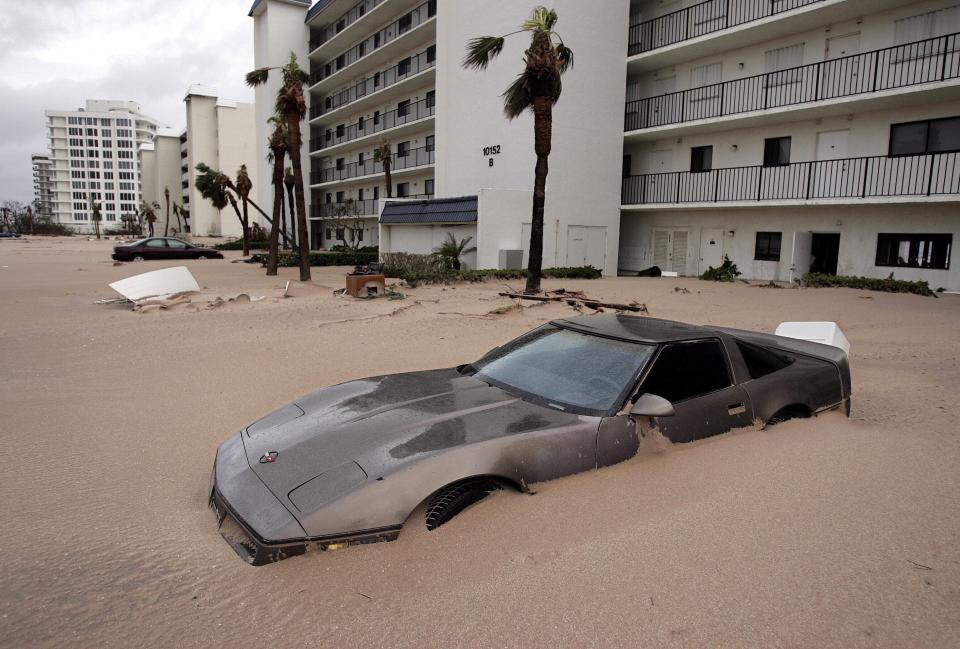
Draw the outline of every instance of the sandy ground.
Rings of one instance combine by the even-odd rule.
[[[138,314],[93,300],[111,296],[109,281],[166,265],[160,261],[115,267],[106,260],[111,242],[40,238],[30,241],[0,241],[0,440],[3,456],[0,472],[0,647],[641,647],[956,647],[960,631],[960,399],[960,297],[935,299],[844,290],[781,290],[666,278],[549,282],[550,287],[582,288],[606,300],[646,302],[653,316],[771,331],[781,320],[837,320],[852,341],[854,419],[834,414],[769,429],[740,431],[689,445],[649,449],[621,465],[536,486],[535,496],[503,492],[484,501],[434,533],[413,517],[397,542],[306,555],[260,569],[245,565],[219,536],[205,493],[215,448],[223,438],[272,409],[323,385],[379,373],[457,365],[568,309],[551,305],[493,317],[483,315],[508,302],[495,296],[501,284],[418,288],[401,301],[337,299],[325,290],[284,301],[276,298],[293,268],[271,280],[258,267],[221,261],[188,262],[208,296],[267,295],[263,301],[204,310]],[[341,287],[344,269],[315,269],[315,283]]]

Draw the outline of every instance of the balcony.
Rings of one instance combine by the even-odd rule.
[[[431,48],[412,57],[407,57],[394,66],[376,73],[345,89],[327,96],[310,109],[310,119],[313,120],[379,92],[399,82],[412,78],[420,73],[435,67],[436,63],[435,48]]]
[[[693,204],[714,207],[719,203],[753,203],[772,201],[805,202],[838,199],[854,200],[881,199],[887,202],[896,197],[907,199],[957,197],[960,193],[960,152],[898,156],[880,156],[792,163],[778,166],[752,166],[716,169],[703,172],[672,172],[638,175],[622,179],[622,206],[689,206]]]
[[[383,2],[385,0],[362,0],[327,26],[319,29],[312,29],[309,47],[311,53],[347,28]],[[308,14],[308,22],[312,16]],[[318,5],[324,5],[321,1]]]
[[[310,150],[312,154],[346,143],[363,138],[369,137],[378,133],[409,124],[414,124],[433,116],[435,112],[435,100],[431,98],[421,100],[382,114],[378,117],[369,118],[350,125],[341,125],[334,129],[329,129],[324,137],[312,138],[310,142]]]
[[[351,199],[342,203],[323,203],[311,205],[310,214],[310,219],[316,219],[333,218],[354,216],[369,217],[376,217],[379,213],[379,200],[373,199],[355,200]]]
[[[638,100],[626,102],[625,127],[626,132],[795,106],[810,105],[880,92],[960,78],[960,53],[958,49],[958,33],[798,67]]]
[[[363,41],[325,63],[319,63],[312,67],[309,82],[311,88],[361,60],[369,58],[375,61],[380,57],[372,56],[383,47],[395,41],[400,37],[410,32],[417,31],[417,28],[434,19],[436,14],[436,5],[435,0],[429,0]]]
[[[344,181],[383,173],[382,163],[376,161],[371,158],[362,163],[356,162],[344,165],[342,169],[330,168],[310,172],[310,185],[317,185]],[[393,151],[391,158],[392,163],[391,168],[391,173],[432,165],[435,160],[435,151],[433,146],[409,150],[403,155]]]
[[[633,25],[629,27],[628,55],[631,56],[765,18],[825,0],[709,0],[704,2]]]

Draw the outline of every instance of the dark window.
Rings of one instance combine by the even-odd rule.
[[[791,137],[778,137],[765,139],[763,167],[777,166],[788,165],[790,161]]]
[[[356,231],[356,237],[358,242],[362,242],[363,240],[363,229],[358,228]]]
[[[345,132],[345,125],[341,124],[336,127],[336,136],[337,138],[341,138],[344,136]]]
[[[701,146],[691,148],[691,164],[690,171],[695,173],[708,172],[712,170],[712,146]]]
[[[428,0],[428,18],[436,15],[437,7],[437,0]]]
[[[424,186],[424,193],[428,195],[432,195],[436,192],[434,191],[435,185],[435,180],[431,178],[426,180]]]
[[[409,183],[397,183],[397,189],[396,193],[398,198],[401,198],[409,196]]]
[[[396,158],[403,158],[408,156],[410,152],[410,142],[408,141],[398,143],[397,147]]]
[[[344,191],[340,191],[336,192],[336,203],[341,205],[344,201],[345,195]]]
[[[358,196],[357,200],[359,201],[363,201],[365,192],[363,188],[359,188],[361,189],[358,189]]]
[[[436,45],[431,45],[426,51],[426,59],[427,63],[433,63],[436,59]]]
[[[373,200],[378,200],[379,198],[379,186],[375,186],[373,189]]]
[[[432,90],[427,92],[426,96],[426,100],[425,104],[428,109],[435,107],[435,91]]]
[[[374,35],[374,48],[379,48],[381,44],[381,36],[379,32]]]
[[[345,55],[341,55],[337,57],[336,62],[336,69],[338,70],[342,69],[345,65]]]
[[[373,118],[373,122],[375,126],[380,124],[380,111],[375,111]]]
[[[366,44],[367,43],[363,42],[357,46],[358,56],[358,57],[362,57],[365,56],[366,52]]]
[[[326,97],[325,100],[325,110],[330,110],[332,107],[332,97]]]
[[[757,379],[789,366],[792,362],[792,359],[760,347],[737,340],[736,343],[747,367],[751,379]]]
[[[345,165],[345,159],[343,158],[337,158],[335,163],[337,171],[343,170]]]
[[[931,153],[943,153],[960,151],[960,116],[941,119],[929,120],[891,125],[889,152],[889,156],[912,155]]]
[[[397,110],[397,118],[405,117],[409,114],[410,110],[410,100],[405,100],[398,103]]]
[[[344,228],[336,228],[336,237],[339,241],[344,239]]]
[[[361,167],[364,163],[364,154],[365,153],[361,152],[358,154],[358,158],[357,162]]]
[[[328,142],[332,139],[333,135],[333,131],[331,129],[327,129],[325,133],[325,138]]]
[[[782,232],[756,232],[755,260],[770,261],[780,261],[781,254]]]
[[[713,392],[730,386],[731,382],[723,349],[718,341],[698,341],[689,343],[679,343],[668,345],[663,348],[640,390],[640,394],[648,393],[660,396],[674,403]]]
[[[357,125],[358,131],[363,131],[364,129],[364,123],[365,121],[363,116],[362,116],[358,119],[358,123]]]
[[[328,241],[332,239],[332,229],[330,228],[326,228],[325,231],[325,237]]]
[[[435,136],[431,135],[426,137],[425,144],[425,148],[424,146],[426,152],[433,152],[435,148]]]
[[[622,163],[622,178],[627,178],[631,177],[632,173],[632,155],[624,155]]]
[[[885,266],[938,269],[948,270],[952,246],[952,234],[897,234],[879,233],[876,260],[876,266]]]
[[[332,202],[332,194],[330,193],[326,193],[325,200],[325,201],[327,204],[331,204]]]
[[[329,63],[324,66],[324,76],[330,76],[332,72],[332,65]]]
[[[344,20],[340,20],[340,21],[336,23],[335,29],[335,33],[338,33],[342,31],[346,26],[346,21]]]
[[[366,11],[366,6],[362,4],[359,7],[358,13],[358,17],[361,17],[365,15]]]
[[[412,26],[412,13],[408,13],[400,18],[398,22],[398,29],[401,34],[409,30]]]
[[[408,74],[411,69],[411,58],[407,56],[407,58],[400,60],[397,66],[397,72],[398,76],[402,76]]]
[[[376,72],[373,77],[374,81],[374,87],[379,87],[381,74],[380,72]]]

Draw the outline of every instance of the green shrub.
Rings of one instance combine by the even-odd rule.
[[[213,246],[216,250],[225,251],[238,251],[243,250],[243,244],[242,239],[237,239],[237,240],[229,242],[217,244]],[[265,240],[252,240],[249,245],[249,249],[269,249],[269,242]]]
[[[526,279],[527,269],[490,269],[456,270],[451,268],[447,259],[439,255],[419,255],[404,253],[386,253],[381,256],[385,275],[402,279],[412,286],[423,283],[481,282],[488,279],[507,280]],[[584,267],[548,268],[542,271],[543,277],[559,279],[599,279],[602,275],[601,270],[589,266]]]
[[[875,278],[831,275],[819,273],[806,273],[801,280],[801,285],[814,288],[831,287],[843,287],[895,293],[907,293],[925,296],[937,297],[926,281],[909,281],[893,279],[892,273],[888,278]]]
[[[354,253],[310,253],[310,266],[349,266],[366,265],[377,261],[377,253],[358,252]],[[299,253],[281,252],[278,257],[278,267],[299,267]],[[251,256],[251,261],[266,266],[268,255],[260,253]]]
[[[379,246],[365,246],[355,249],[351,247],[340,244],[333,246],[329,249],[332,252],[352,253],[356,252],[375,253],[379,253]]]
[[[724,255],[724,260],[720,267],[710,267],[701,275],[701,279],[710,281],[727,282],[734,282],[742,274],[738,269],[737,265],[731,261],[727,255]]]

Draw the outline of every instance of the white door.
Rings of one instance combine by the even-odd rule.
[[[869,72],[870,57],[855,57],[860,51],[860,32],[830,38],[826,39],[825,62],[820,76],[821,82],[819,98],[823,99],[846,96],[869,90],[864,84],[872,83],[872,76]]]
[[[792,257],[790,269],[790,283],[803,277],[809,271],[811,262],[812,232],[794,232],[792,250]]]
[[[657,11],[662,27],[654,29],[654,37],[655,41],[658,46],[668,45],[678,40],[677,35],[684,33],[684,27],[687,17],[687,13],[677,13],[683,8],[683,4],[682,0],[670,0],[666,2],[662,2]]]
[[[598,226],[567,226],[567,266],[573,267],[586,266],[602,269],[605,265],[606,247],[606,227]]]
[[[670,268],[668,265],[670,258],[670,231],[664,230],[654,230],[652,239],[653,247],[653,264],[663,270],[667,270]]]
[[[852,169],[848,159],[849,129],[818,132],[816,144],[816,160],[819,162],[810,169],[813,175],[809,183],[811,198],[836,198],[853,196],[859,186],[856,164]]]
[[[701,230],[701,241],[698,273],[701,274],[711,267],[717,268],[722,265],[723,251],[723,230],[719,229],[707,229],[705,228]]]
[[[685,230],[654,230],[652,240],[654,265],[658,266],[662,271],[672,271],[682,275],[686,275],[687,248],[689,233]]]
[[[670,270],[676,272],[680,275],[685,275],[686,271],[688,232],[683,230],[676,230],[672,232],[672,266]]]
[[[640,181],[644,185],[637,190],[642,191],[646,203],[655,203],[674,202],[676,198],[676,184],[678,176],[669,174],[673,169],[673,150],[664,148],[647,151],[641,158],[641,171],[642,177]]]

